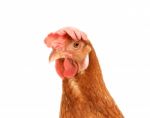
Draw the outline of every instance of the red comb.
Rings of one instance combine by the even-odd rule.
[[[84,41],[88,40],[87,35],[83,32],[77,29],[78,28],[70,27],[65,27],[55,32],[60,35],[66,35],[66,34],[72,38],[74,40],[86,40]]]
[[[63,28],[53,33],[51,33],[46,37],[44,41],[47,46],[49,47],[53,47],[52,44],[55,44],[51,42],[58,42],[56,43],[60,42],[64,42],[62,41],[67,37],[65,36],[70,36],[72,39],[76,41],[81,40],[88,41],[87,35],[83,32],[75,28],[71,27],[67,27]],[[58,39],[62,38],[63,40],[56,41],[56,39],[60,38]]]
[[[48,35],[45,39],[44,41],[47,46],[50,47],[58,47],[62,44],[63,44],[65,37],[64,35],[60,35],[56,33],[52,33],[48,34]]]

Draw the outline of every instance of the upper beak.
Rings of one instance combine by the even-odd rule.
[[[53,49],[49,57],[49,60],[50,62],[61,58],[65,58],[66,56],[66,54],[62,51],[57,50]]]

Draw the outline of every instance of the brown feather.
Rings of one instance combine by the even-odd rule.
[[[93,47],[92,46],[90,42],[89,44],[92,49],[89,55],[89,65],[87,69],[82,73],[80,73],[75,76],[75,78],[69,79],[64,79],[63,82],[63,89],[61,107],[60,114],[60,118],[123,118],[123,116],[121,112],[118,108],[113,99],[109,93],[107,89],[103,80],[102,74],[98,60],[95,52]]]

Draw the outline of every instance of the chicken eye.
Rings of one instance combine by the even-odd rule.
[[[79,42],[74,42],[73,45],[74,48],[79,48],[79,44],[80,46]]]

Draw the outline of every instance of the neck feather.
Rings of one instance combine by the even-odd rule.
[[[96,54],[91,44],[90,45],[92,49],[92,50],[89,55],[89,65],[85,72],[81,74],[79,74],[72,79],[70,83],[70,81],[69,79],[65,79],[63,82],[63,89],[62,102],[61,107],[63,107],[65,106],[65,102],[69,102],[68,105],[74,103],[72,104],[76,104],[76,106],[78,110],[81,109],[82,111],[83,107],[85,110],[85,105],[87,111],[89,110],[93,112],[99,112],[100,115],[98,116],[106,116],[104,117],[112,116],[112,118],[123,118],[123,116],[122,114],[116,105],[113,99],[109,93],[105,85],[100,67],[99,62],[97,58]],[[73,105],[72,105],[73,108],[75,106]],[[80,104],[79,106],[77,105]]]

